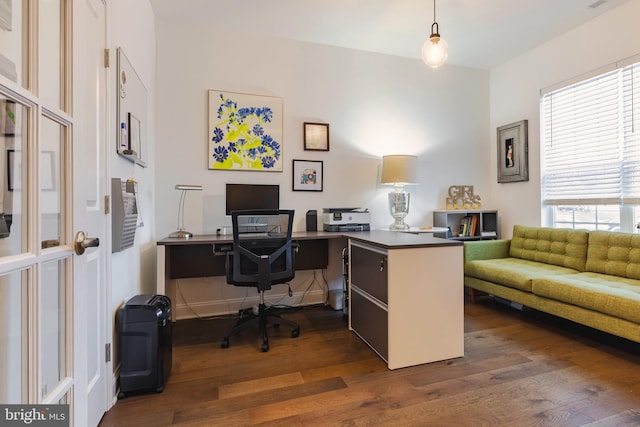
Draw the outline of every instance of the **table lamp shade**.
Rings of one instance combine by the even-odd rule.
[[[407,184],[416,183],[417,179],[416,165],[417,163],[417,157],[410,155],[389,155],[383,156],[383,160],[381,176],[381,184]]]

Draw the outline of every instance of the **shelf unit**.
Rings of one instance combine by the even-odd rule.
[[[438,233],[434,235],[437,237],[460,240],[482,240],[499,239],[499,219],[497,210],[435,210],[433,213],[433,227],[442,227],[450,229],[452,233]],[[458,236],[459,226],[461,219],[468,215],[473,216],[477,216],[477,226],[474,235],[470,236]]]

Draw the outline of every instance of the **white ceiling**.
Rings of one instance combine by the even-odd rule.
[[[156,15],[165,19],[204,23],[228,33],[230,38],[237,31],[285,38],[419,59],[422,45],[429,36],[433,19],[433,0],[150,0]],[[485,69],[490,69],[590,20],[630,0],[436,0],[436,18],[441,36],[449,43],[449,64]]]

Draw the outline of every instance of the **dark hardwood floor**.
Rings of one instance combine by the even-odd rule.
[[[532,311],[520,312],[486,298],[465,306],[465,357],[391,371],[361,340],[348,330],[341,313],[324,307],[308,307],[286,314],[287,318],[300,322],[302,334],[294,340],[285,326],[271,330],[271,347],[268,353],[260,353],[257,331],[249,330],[231,340],[229,349],[221,349],[219,343],[224,332],[234,324],[233,320],[187,320],[174,323],[173,368],[164,392],[127,397],[120,400],[104,417],[100,426],[242,426],[246,425],[313,426],[640,426],[640,345]]]

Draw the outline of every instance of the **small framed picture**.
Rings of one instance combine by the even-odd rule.
[[[528,181],[528,120],[523,120],[508,125],[502,126],[497,129],[497,167],[498,183],[504,183],[524,181]]]
[[[329,124],[304,122],[303,130],[304,150],[309,151],[329,151]]]
[[[141,144],[141,127],[140,120],[131,113],[128,113],[129,133],[128,137],[129,139],[129,145],[128,150],[125,150],[125,154],[131,154],[141,159],[142,159]]]
[[[293,160],[293,174],[292,191],[316,191],[323,192],[323,161],[299,160]]]

